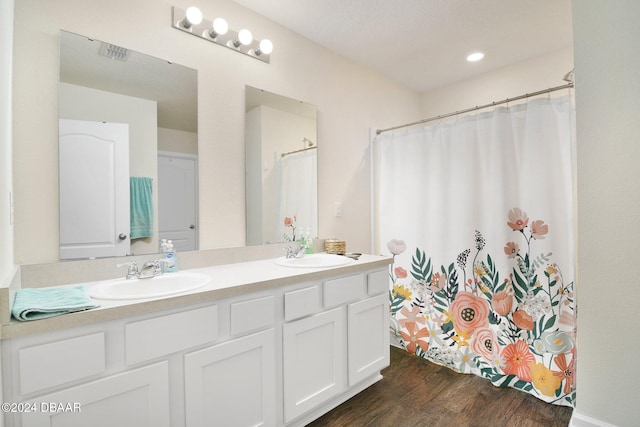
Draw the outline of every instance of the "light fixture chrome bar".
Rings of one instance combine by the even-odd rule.
[[[239,33],[231,29],[224,34],[219,35],[212,31],[213,27],[213,21],[203,18],[199,24],[184,25],[186,15],[186,11],[176,7],[172,7],[172,26],[179,30],[190,34],[207,41],[230,49],[267,63],[270,63],[270,53],[266,53],[260,49],[260,40],[252,40],[249,44],[245,45],[238,42],[239,37]]]

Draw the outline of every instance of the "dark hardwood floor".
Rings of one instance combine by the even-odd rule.
[[[333,426],[418,427],[450,427],[475,426],[500,427],[505,426],[528,427],[543,427],[568,426],[573,408],[548,404],[527,393],[511,388],[496,388],[488,380],[472,375],[460,374],[391,346],[391,365],[381,372],[385,378],[310,424],[309,427]]]

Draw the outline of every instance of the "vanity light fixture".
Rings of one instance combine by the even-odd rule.
[[[196,7],[190,7],[185,10],[176,7],[172,7],[172,26],[177,29],[218,45],[223,46],[268,63],[270,62],[270,55],[273,50],[273,44],[269,39],[255,40],[251,32],[247,29],[243,29],[237,32],[230,29],[226,20],[220,17],[216,18],[212,21],[203,18],[202,12]]]

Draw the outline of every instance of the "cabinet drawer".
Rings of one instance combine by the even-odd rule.
[[[20,377],[20,392],[25,394],[77,380],[101,373],[105,370],[105,336],[103,332],[92,334],[29,347],[21,349],[18,353]]]
[[[324,304],[325,308],[330,308],[360,299],[366,296],[366,290],[365,275],[353,275],[324,282]]]
[[[385,269],[380,271],[372,272],[368,274],[367,285],[369,295],[374,295],[386,292],[388,292],[390,285],[389,274]]]
[[[275,320],[274,297],[270,296],[259,298],[232,304],[231,305],[231,335],[236,335],[261,329],[272,326]]]
[[[217,307],[215,305],[188,311],[125,324],[125,351],[127,366],[218,340],[218,328]]]
[[[319,312],[322,308],[320,288],[318,285],[285,293],[284,299],[285,321],[290,321]]]

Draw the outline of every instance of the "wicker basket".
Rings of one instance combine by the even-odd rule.
[[[346,242],[343,240],[332,238],[325,240],[325,251],[330,254],[335,254],[344,255],[346,252]]]

